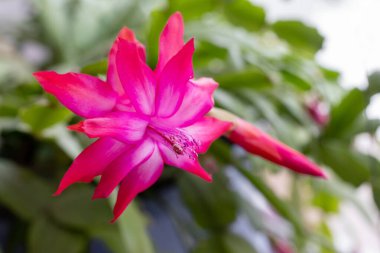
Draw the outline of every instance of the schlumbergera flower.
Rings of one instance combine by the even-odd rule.
[[[208,114],[218,118],[228,120],[228,121],[234,123],[225,136],[231,141],[237,144],[250,153],[256,155],[301,174],[306,174],[318,177],[327,178],[324,172],[315,164],[308,159],[303,155],[295,150],[275,139],[248,122],[226,111],[216,108],[215,108]]]
[[[153,72],[145,62],[145,48],[135,37],[134,32],[125,27],[121,30],[110,51],[106,82],[92,76],[76,73],[59,74],[52,71],[44,71],[33,74],[47,92],[52,94],[64,105],[85,120],[68,128],[99,139],[84,150],[75,160],[64,176],[55,195],[59,194],[74,182],[89,182],[101,174],[101,178],[92,198],[107,198],[115,188],[120,185],[114,211],[113,221],[117,219],[137,194],[151,186],[160,176],[163,170],[164,163],[192,173],[208,181],[212,180],[211,176],[202,168],[198,161],[198,154],[206,152],[212,142],[231,127],[231,123],[204,115],[213,107],[212,95],[217,86],[216,82],[209,78],[193,79],[192,57],[194,50],[194,39],[190,40],[184,45],[183,36],[184,31],[182,15],[176,12],[168,21],[161,34],[159,42],[159,55],[157,67]]]
[[[85,133],[89,137],[98,139],[81,153],[74,161],[64,176],[55,194],[58,195],[74,182],[91,182],[96,176],[102,176],[93,196],[94,199],[108,197],[116,187],[120,185],[114,211],[113,222],[118,218],[137,194],[145,190],[157,181],[163,170],[164,164],[174,166],[196,175],[207,181],[212,181],[211,177],[201,166],[198,161],[198,155],[206,152],[213,141],[224,134],[231,140],[252,153],[300,173],[324,177],[323,171],[301,154],[272,138],[245,121],[227,113],[222,113],[216,109],[210,112],[214,105],[212,95],[218,84],[211,78],[193,79],[192,57],[194,50],[194,39],[189,40],[185,45],[183,40],[184,28],[181,13],[175,13],[169,19],[160,36],[158,64],[153,72],[145,63],[145,48],[136,38],[132,30],[124,27],[118,35],[109,53],[106,81],[86,74],[74,73],[59,74],[53,71],[44,71],[33,73],[45,91],[54,95],[64,105],[85,120],[68,127],[72,130]]]
[[[306,103],[306,108],[308,113],[311,118],[318,126],[323,127],[327,124],[329,120],[329,116],[327,110],[322,106],[324,105],[322,101],[321,102],[318,98],[314,98],[314,99]]]

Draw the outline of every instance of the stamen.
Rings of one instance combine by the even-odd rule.
[[[195,139],[190,135],[182,130],[176,128],[172,129],[158,130],[151,126],[147,126],[163,138],[165,141],[172,149],[176,154],[177,155],[186,155],[191,159],[195,160],[198,156],[198,151],[201,144],[198,140]]]

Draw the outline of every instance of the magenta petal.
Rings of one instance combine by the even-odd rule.
[[[201,78],[197,80],[190,80],[187,84],[187,90],[184,96],[183,101],[179,108],[177,112],[169,118],[155,118],[155,124],[159,126],[181,127],[185,127],[190,125],[202,118],[203,116],[211,110],[214,105],[214,101],[212,95],[214,91],[218,85],[213,79],[209,78]]]
[[[80,123],[76,125],[70,127],[71,130],[81,131],[87,134],[90,138],[99,137],[111,137],[127,143],[134,142],[141,140],[145,133],[145,130],[148,124],[147,120],[142,118],[143,116],[136,113],[130,112],[113,112],[106,114],[102,117],[87,119]]]
[[[192,38],[166,65],[159,77],[158,82],[156,100],[156,113],[158,117],[168,117],[174,114],[178,109],[182,102],[184,95],[187,90],[187,83],[193,76],[192,58],[194,51],[194,41]]]
[[[200,142],[198,153],[205,153],[213,142],[231,128],[232,124],[231,122],[222,121],[211,117],[205,117],[200,120],[192,125],[182,129],[187,133]]]
[[[206,172],[199,163],[198,159],[193,159],[186,155],[180,155],[176,154],[173,150],[169,148],[165,145],[161,143],[159,143],[159,148],[163,159],[165,163],[166,164],[182,169],[203,179],[211,183],[212,179],[211,175]]]
[[[104,198],[108,197],[115,188],[132,169],[141,163],[147,160],[152,154],[154,150],[155,146],[154,142],[150,139],[148,139],[137,145],[132,146],[129,150],[126,151],[111,163],[107,168],[102,175],[100,182],[96,188],[93,199],[100,198]]]
[[[146,115],[150,115],[154,112],[155,90],[156,88],[154,75],[151,69],[141,60],[136,43],[132,43],[122,40],[119,43],[118,49],[116,53],[116,65],[120,80],[125,91],[137,111]]]
[[[42,86],[46,92],[53,94],[64,105],[78,115],[82,117],[89,118],[96,117],[112,110],[115,104],[117,94],[108,86],[108,84],[97,78],[89,75],[76,73],[59,74],[53,71],[42,71],[33,73],[34,76]]]
[[[116,203],[113,211],[114,217],[112,221],[113,222],[117,219],[126,208],[131,201],[135,198],[137,194],[145,190],[155,183],[158,179],[162,173],[163,169],[163,162],[159,150],[155,145],[154,150],[149,158],[144,162],[138,166],[133,169],[125,178],[122,182],[120,186],[118,194]]]
[[[111,138],[101,138],[92,144],[88,147],[75,159],[70,167],[63,177],[57,190],[55,195],[58,195],[70,185],[76,182],[89,182],[93,180],[93,178],[101,174],[108,164],[109,164],[116,158],[126,150],[126,145],[122,143]],[[101,159],[97,158],[101,157]]]
[[[158,75],[165,66],[168,61],[175,55],[177,54],[184,44],[183,38],[184,34],[184,24],[182,16],[180,12],[175,12],[169,19],[160,36],[159,43],[159,50],[158,63],[155,71]]]
[[[113,44],[111,49],[109,53],[108,60],[107,81],[113,88],[118,94],[124,94],[124,90],[120,82],[120,80],[117,72],[116,61],[116,52],[117,52],[120,40],[125,40],[129,42],[135,43],[138,49],[140,57],[143,62],[145,62],[145,49],[144,45],[139,42],[136,38],[133,31],[126,27],[123,27],[120,31],[116,39]]]

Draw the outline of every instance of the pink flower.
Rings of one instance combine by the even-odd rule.
[[[275,139],[249,123],[237,117],[233,121],[234,125],[228,135],[228,138],[233,142],[239,145],[249,152],[272,162],[290,169],[298,173],[306,174],[324,178],[326,178],[325,173],[315,164],[308,159],[303,155],[295,150]]]
[[[228,139],[240,146],[250,153],[261,157],[274,163],[285,167],[298,173],[311,175],[324,178],[328,178],[323,171],[306,157],[295,150],[267,134],[248,122],[224,110],[217,108],[213,108],[213,110],[208,114],[221,120],[226,120],[233,123],[228,132],[225,134]]]
[[[201,166],[198,161],[198,154],[206,152],[212,142],[230,128],[232,124],[205,115],[213,106],[212,95],[217,86],[216,82],[209,78],[193,79],[192,57],[194,50],[194,39],[189,40],[185,45],[183,39],[184,28],[181,13],[175,13],[168,21],[161,34],[159,42],[159,57],[156,69],[152,71],[145,62],[145,48],[135,37],[134,32],[125,27],[121,30],[110,51],[108,61],[107,82],[92,76],[76,73],[58,74],[52,71],[45,71],[33,73],[46,92],[53,94],[64,105],[85,120],[68,128],[84,133],[92,138],[99,138],[79,155],[65,174],[55,194],[59,195],[62,191],[75,182],[90,182],[95,177],[101,175],[101,179],[92,198],[106,198],[120,184],[114,211],[113,222],[119,217],[128,205],[137,195],[155,183],[162,173],[164,164],[180,168],[198,176],[207,181],[212,181],[211,177]]]
[[[273,239],[274,248],[274,252],[277,253],[293,253],[294,251],[289,242],[283,240],[279,240]]]
[[[329,116],[327,110],[326,111],[324,107],[323,109],[323,105],[322,101],[321,101],[316,98],[306,104],[306,108],[308,113],[311,118],[318,126],[322,127],[326,126],[329,120]]]

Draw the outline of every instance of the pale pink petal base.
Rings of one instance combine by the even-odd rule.
[[[189,126],[182,129],[200,142],[198,153],[205,153],[213,142],[231,128],[232,124],[231,122],[223,121],[210,117],[204,117],[204,118]]]
[[[209,78],[201,78],[197,80],[191,80],[187,83],[186,92],[184,95],[183,101],[178,110],[175,114],[168,118],[152,118],[153,122],[159,126],[163,125],[175,127],[185,127],[190,125],[202,118],[207,113],[213,108],[214,104],[213,98],[212,96],[214,91],[218,85],[213,79]]]

